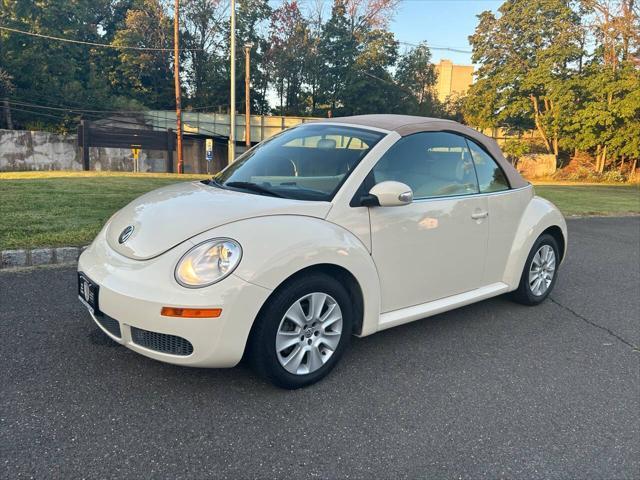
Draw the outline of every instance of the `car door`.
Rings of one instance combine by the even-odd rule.
[[[490,218],[489,225],[489,241],[487,251],[484,284],[491,284],[503,281],[506,267],[513,244],[523,213],[533,196],[533,187],[529,185],[512,190],[506,176],[494,158],[479,144],[468,138],[467,143],[473,160],[478,180],[480,192],[487,197]]]
[[[396,207],[371,207],[369,211],[372,243],[372,254],[381,282],[381,307],[383,313],[432,301],[478,288],[482,286],[488,240],[488,202],[486,196],[479,194],[478,182],[469,150],[464,137],[448,132],[421,132],[402,138],[389,149],[373,168],[366,181],[372,186],[382,181],[393,180],[405,183],[414,191],[414,201],[407,205]]]

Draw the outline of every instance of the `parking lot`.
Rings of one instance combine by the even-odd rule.
[[[244,364],[229,370],[188,369],[159,363],[136,354],[110,341],[94,324],[77,298],[74,268],[47,268],[0,273],[0,381],[1,478],[143,477],[200,478],[298,478],[304,476],[324,478],[639,478],[640,470],[640,217],[575,219],[569,221],[569,253],[552,297],[539,307],[523,307],[501,297],[355,340],[336,370],[322,383],[297,391],[282,391],[259,379]]]

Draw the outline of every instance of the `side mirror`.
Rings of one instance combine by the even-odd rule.
[[[395,181],[385,181],[375,185],[369,192],[369,195],[363,199],[363,204],[370,206],[376,205],[385,207],[386,206],[400,206],[410,204],[413,199],[413,193],[410,187],[403,183]]]

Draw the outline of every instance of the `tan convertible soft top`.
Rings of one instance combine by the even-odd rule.
[[[504,156],[496,142],[491,138],[471,128],[454,121],[434,118],[405,115],[381,114],[373,114],[325,119],[320,122],[343,123],[372,127],[396,132],[402,136],[428,131],[448,131],[455,132],[472,139],[483,146],[499,164],[507,177],[511,188],[520,188],[529,184],[523,179],[519,173]]]

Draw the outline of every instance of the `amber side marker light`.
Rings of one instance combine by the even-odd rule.
[[[161,311],[161,315],[170,317],[193,318],[217,318],[222,314],[222,309],[218,308],[210,309],[178,308],[174,307],[162,307]]]

